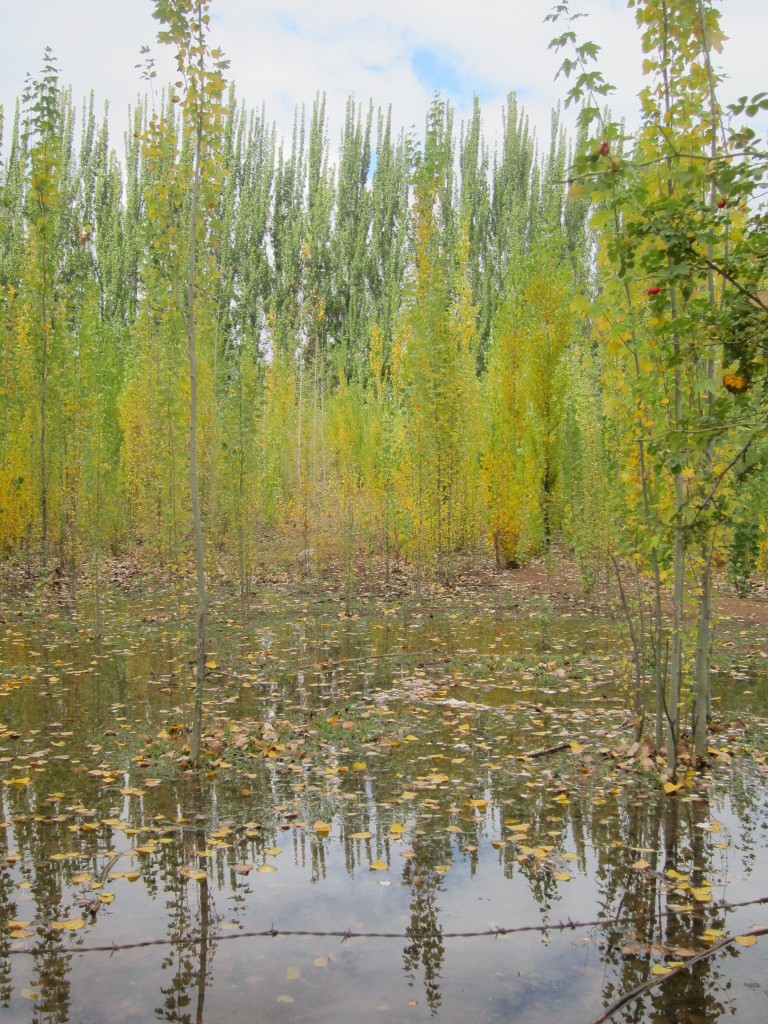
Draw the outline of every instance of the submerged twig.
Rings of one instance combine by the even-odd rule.
[[[667,980],[728,946],[743,936],[758,936],[768,934],[768,927],[760,926],[743,933],[723,938],[713,944],[711,948],[701,951],[679,966],[671,969],[667,974],[655,975],[617,999],[604,1011],[592,1020],[589,1024],[602,1024],[628,1003],[647,991],[662,984]]]

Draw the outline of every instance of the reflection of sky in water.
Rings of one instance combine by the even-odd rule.
[[[567,754],[522,766],[516,754],[575,733],[590,741],[590,702],[616,648],[615,626],[579,618],[514,618],[496,610],[468,622],[410,611],[370,623],[305,613],[282,625],[264,616],[252,631],[220,638],[215,658],[228,671],[212,681],[210,721],[249,717],[278,723],[299,707],[323,720],[330,710],[355,720],[372,711],[374,690],[392,691],[385,707],[401,709],[402,681],[433,684],[411,719],[417,741],[364,750],[367,769],[328,776],[323,769],[350,766],[338,734],[304,767],[254,759],[250,780],[224,773],[194,789],[185,780],[165,781],[161,760],[104,781],[124,726],[139,721],[148,738],[179,718],[187,677],[188,650],[176,642],[174,622],[148,621],[140,630],[116,629],[100,648],[86,640],[79,622],[13,620],[0,643],[5,675],[32,676],[3,697],[0,713],[20,739],[5,742],[4,775],[31,774],[28,787],[3,786],[5,827],[0,856],[13,855],[0,875],[0,921],[57,919],[84,914],[88,926],[74,934],[42,932],[16,941],[20,947],[72,948],[69,960],[47,953],[11,955],[0,978],[3,1020],[16,1021],[242,1021],[511,1021],[534,1024],[592,1019],[617,994],[643,981],[666,948],[701,947],[705,927],[736,933],[764,921],[759,906],[718,912],[680,892],[664,895],[665,872],[674,868],[694,886],[712,882],[712,901],[740,902],[768,894],[767,812],[763,768],[754,764],[739,774],[729,795],[700,784],[695,801],[658,796],[619,772],[596,797],[587,775],[581,791]],[[676,1021],[684,1009],[691,1021],[758,1020],[766,1016],[766,939],[754,948],[718,954],[618,1012],[616,1021]],[[138,881],[106,880],[116,900],[99,908],[93,921],[76,901],[95,892],[68,880],[86,869],[98,879],[113,850],[123,851],[156,839],[156,852],[116,861],[113,871],[141,870]],[[764,708],[766,676],[722,673],[716,683],[728,700]],[[402,938],[226,937],[274,927],[279,930],[394,932]],[[170,945],[77,955],[77,945],[123,944],[168,937]],[[546,925],[550,930],[501,937],[451,938],[447,933]],[[207,868],[205,885],[178,874],[185,863]],[[622,717],[622,702],[605,693],[606,722]],[[114,817],[139,830],[135,836],[97,823]],[[603,925],[558,931],[558,923],[598,919]],[[210,831],[224,822],[233,828],[216,846]],[[51,862],[51,854],[79,849],[77,860]],[[696,910],[658,916],[668,903]],[[312,830],[316,818],[332,826],[327,836]],[[85,748],[83,737],[96,735],[103,750]],[[373,652],[385,658],[337,665]],[[253,864],[249,875],[236,874],[235,863]],[[143,788],[143,796],[118,793],[125,786]],[[259,822],[249,838],[239,826]],[[623,956],[634,944],[644,955]],[[389,870],[369,870],[380,859]]]

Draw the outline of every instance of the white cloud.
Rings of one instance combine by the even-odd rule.
[[[332,142],[338,137],[346,97],[353,92],[362,105],[392,106],[395,125],[421,128],[432,94],[431,83],[419,80],[412,63],[413,53],[422,49],[452,68],[462,93],[450,96],[460,120],[471,108],[473,91],[480,93],[488,135],[500,128],[500,112],[508,91],[515,90],[540,135],[548,135],[550,110],[566,92],[563,80],[553,81],[560,58],[546,47],[556,28],[543,22],[551,0],[452,0],[391,0],[386,6],[374,0],[213,0],[213,40],[225,50],[240,98],[250,107],[265,104],[268,117],[277,121],[279,132],[289,135],[296,103],[310,106],[317,91],[327,92]],[[124,111],[144,87],[135,68],[141,44],[152,43],[160,71],[158,82],[173,80],[173,64],[167,49],[153,44],[158,27],[148,0],[31,0],[5,11],[0,49],[0,102],[7,106],[22,90],[25,72],[38,70],[44,46],[49,43],[59,59],[63,81],[71,84],[77,102],[93,88],[99,109],[107,98],[113,112],[113,137],[116,141],[125,126]],[[601,44],[600,65],[606,78],[620,86],[611,103],[615,113],[634,119],[640,82],[640,45],[632,11],[614,0],[584,0],[580,6],[592,15],[576,24],[583,36]],[[764,89],[762,43],[768,32],[768,8],[748,0],[729,0],[721,20],[731,39],[722,63],[729,76],[725,99]]]

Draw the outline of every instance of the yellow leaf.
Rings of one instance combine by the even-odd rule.
[[[575,740],[570,741],[570,747],[573,753],[578,754],[582,753],[586,746],[582,744]]]
[[[33,923],[29,920],[12,920],[8,922],[8,928],[13,930],[24,929],[28,927]]]
[[[397,823],[393,823],[390,827],[390,834],[400,835],[404,834],[405,830],[404,826]]]
[[[384,871],[389,870],[388,865],[381,860],[377,858],[370,866],[370,871]]]
[[[661,964],[657,963],[653,965],[652,972],[653,975],[666,975],[671,973],[671,968]]]
[[[683,788],[683,783],[679,783],[675,784],[670,781],[664,783],[663,789],[666,794],[671,794],[678,791]]]
[[[642,858],[637,861],[630,866],[636,870],[644,870],[651,867],[649,862]]]
[[[454,825],[449,825],[451,826],[447,826],[446,831],[453,833],[461,833],[462,829],[458,826]]]
[[[265,864],[260,866],[257,870],[257,872],[262,873],[272,873],[277,871],[277,868],[274,866],[269,864]]]
[[[351,834],[350,838],[357,840],[366,840],[372,838],[372,833],[365,831]]]
[[[443,875],[451,871],[451,865],[437,865],[435,868],[436,873]]]
[[[691,894],[696,901],[701,902],[707,902],[711,900],[712,896],[712,892],[711,888],[703,887],[691,888]]]
[[[109,904],[113,902],[115,898],[115,893],[107,891],[103,891],[98,894],[97,898],[100,903],[105,904]]]
[[[353,770],[358,771],[365,771],[367,767],[367,763],[364,761],[353,762]]]
[[[300,969],[296,967],[289,966],[286,971],[287,980],[300,980],[301,976]]]
[[[217,668],[218,666],[217,662],[214,660],[210,660],[205,663],[205,667],[212,670]]]
[[[562,881],[569,881],[571,876],[568,872],[562,871],[557,871],[553,873],[555,879]]]
[[[22,998],[33,1001],[40,999],[40,993],[36,991],[29,988],[22,988],[19,993]]]
[[[51,929],[58,931],[76,931],[82,929],[85,925],[84,919],[76,918],[75,919],[63,921],[55,921],[51,922]]]
[[[313,827],[314,831],[319,834],[328,834],[331,829],[331,825],[321,820],[314,821]]]
[[[6,784],[12,785],[23,786],[27,785],[30,781],[30,776],[26,776],[22,777],[13,778],[6,780]]]
[[[752,946],[756,944],[757,940],[756,936],[748,934],[746,935],[742,935],[736,936],[734,941],[739,945],[743,947],[748,947]]]
[[[567,795],[564,793],[559,793],[554,799],[554,801],[564,804],[569,802]]]
[[[207,873],[201,869],[191,866],[184,866],[179,870],[179,874],[191,880],[198,881],[204,881],[207,877]]]
[[[473,799],[469,801],[469,805],[474,808],[480,809],[484,809],[487,805],[488,800],[484,799]]]
[[[72,884],[78,885],[87,883],[93,881],[93,875],[87,872],[83,872],[73,876],[70,880]]]
[[[264,850],[265,855],[275,857],[281,854],[282,850],[278,847],[269,847]]]

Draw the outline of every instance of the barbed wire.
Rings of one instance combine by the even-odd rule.
[[[604,918],[586,921],[562,921],[555,923],[509,927],[495,926],[481,930],[458,932],[446,932],[439,929],[412,929],[407,932],[354,931],[350,929],[337,930],[281,929],[273,927],[255,931],[242,931],[209,935],[173,936],[127,943],[68,947],[53,951],[50,947],[6,948],[4,955],[33,955],[56,952],[67,955],[103,952],[112,954],[125,950],[174,945],[179,947],[193,946],[205,942],[219,942],[240,939],[301,937],[324,938],[338,938],[343,942],[355,939],[397,939],[411,942],[431,938],[444,940],[486,938],[495,938],[524,933],[544,933],[602,927],[609,925],[628,925],[643,919],[641,914],[628,917]],[[768,896],[740,902],[721,901],[707,906],[708,911],[723,910],[729,911],[744,907],[768,904]],[[664,917],[679,913],[668,909],[657,916]]]

